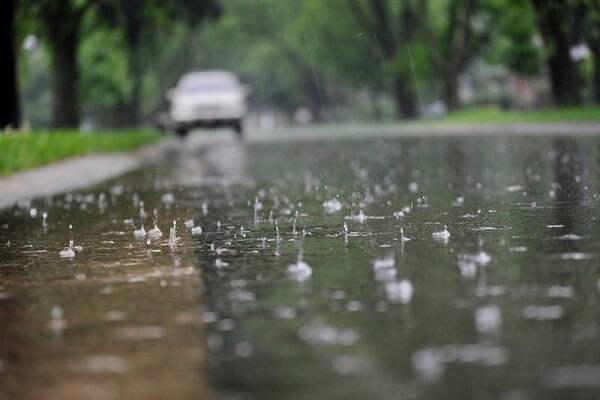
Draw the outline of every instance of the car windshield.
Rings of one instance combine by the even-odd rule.
[[[212,76],[208,75],[206,76],[194,76],[184,77],[179,84],[180,89],[185,92],[205,92],[226,91],[235,88],[237,82],[233,77],[225,76]]]

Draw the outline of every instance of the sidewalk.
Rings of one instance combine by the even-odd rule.
[[[17,173],[0,179],[0,209],[9,207],[21,201],[26,201],[38,197],[45,197],[68,191],[90,186],[132,170],[155,158],[174,143],[173,139],[145,146],[135,151],[128,153],[95,154],[69,159],[31,170]]]

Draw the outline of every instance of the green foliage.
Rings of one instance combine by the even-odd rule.
[[[103,29],[98,29],[90,32],[82,42],[79,57],[79,63],[82,67],[82,100],[87,104],[91,104],[101,109],[108,109],[120,105],[123,99],[127,97],[131,90],[131,80],[128,75],[127,64],[127,58],[122,47],[122,35],[118,31]]]
[[[537,31],[534,11],[529,0],[489,0],[489,11],[493,24],[490,33],[492,40],[492,45],[486,55],[490,63],[502,64],[514,72],[531,76],[540,74],[542,65],[542,49],[540,44],[535,42],[535,36]]]
[[[67,130],[46,132],[10,133],[0,134],[0,176],[10,173],[44,165],[56,161],[71,157],[94,153],[100,153],[124,151],[132,150],[146,144],[159,140],[163,135],[155,131],[143,130],[113,131],[106,131],[89,133]]]
[[[47,125],[50,114],[50,48],[37,15],[44,9],[53,11],[57,4],[67,4],[75,11],[91,7],[82,21],[79,54],[81,92],[85,115],[101,126],[113,121],[136,102],[142,116],[149,116],[167,106],[164,94],[184,72],[202,69],[225,69],[235,72],[252,87],[251,106],[258,110],[276,110],[292,115],[298,108],[307,107],[316,113],[323,112],[327,117],[382,114],[378,103],[389,105],[394,95],[396,81],[401,77],[409,95],[417,97],[421,105],[449,96],[445,91],[457,83],[456,78],[476,62],[505,66],[508,72],[537,77],[543,74],[543,60],[551,49],[541,42],[532,0],[382,0],[394,42],[394,54],[387,54],[382,47],[382,35],[369,0],[148,0],[70,0],[63,2],[48,0],[23,0],[30,10],[21,9],[19,32],[21,38],[32,32],[41,35],[46,46],[31,54],[21,53],[22,90],[26,118],[36,126]],[[588,11],[580,26],[578,40],[600,44],[600,8],[597,0],[569,0],[569,5],[584,4]],[[587,83],[594,79],[598,55],[579,64]],[[353,3],[361,5],[366,24],[349,5]]]

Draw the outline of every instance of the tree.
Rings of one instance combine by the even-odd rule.
[[[590,50],[592,56],[593,66],[593,75],[592,79],[593,89],[593,98],[596,103],[600,103],[600,0],[583,0],[581,3],[581,8],[582,12],[585,16],[583,27],[583,34]]]
[[[220,6],[217,0],[115,0],[100,3],[100,14],[111,27],[120,29],[123,35],[125,53],[127,57],[128,74],[131,84],[131,89],[122,106],[125,117],[125,123],[133,125],[140,122],[140,107],[142,92],[142,83],[146,65],[151,57],[155,57],[156,36],[152,30],[156,26],[172,25],[173,21],[182,21],[190,27],[195,26],[205,18],[209,17],[213,18],[218,16],[220,12]]]
[[[536,45],[535,37],[538,33],[535,12],[529,0],[492,0],[488,7],[494,24],[488,24],[487,28],[490,36],[488,50],[481,53],[490,64],[502,64],[511,71],[518,74],[532,76],[540,74],[543,63],[540,45]]]
[[[0,98],[0,131],[6,127],[11,127],[15,128],[19,126],[20,120],[19,98],[17,84],[15,41],[15,28],[16,0],[2,0],[0,7],[0,85],[3,89]]]
[[[544,41],[547,53],[547,64],[549,72],[551,88],[555,103],[560,106],[571,105],[577,105],[581,103],[580,90],[581,81],[578,69],[570,54],[572,31],[572,21],[574,10],[573,2],[566,0],[531,0],[537,15],[538,27]]]
[[[330,97],[326,78],[321,70],[321,63],[316,50],[317,44],[302,40],[299,30],[304,9],[308,1],[270,0],[261,0],[250,2],[246,0],[224,0],[223,5],[223,16],[217,23],[208,25],[202,33],[194,37],[195,47],[202,53],[197,60],[198,65],[207,68],[228,68],[236,72],[253,86],[253,105],[258,108],[264,106],[292,115],[298,108],[305,107],[309,108],[315,120],[326,119]]]
[[[28,0],[25,7],[36,16],[40,24],[47,43],[51,51],[53,74],[53,103],[52,124],[54,128],[78,128],[80,121],[80,111],[79,88],[80,73],[78,65],[78,49],[82,35],[81,28],[84,17],[95,4],[95,0]]]
[[[478,18],[481,25],[485,24],[486,13],[481,0],[449,0],[445,1],[439,1],[424,10],[427,13],[423,19],[426,42],[431,46],[430,53],[431,59],[442,79],[443,95],[447,107],[450,111],[458,108],[459,104],[458,92],[460,75],[476,55],[480,52],[482,45],[487,41],[488,33],[485,29],[476,26],[475,22]]]
[[[393,85],[393,93],[397,106],[399,115],[404,118],[411,118],[416,116],[418,112],[417,105],[416,89],[411,81],[412,71],[410,47],[418,31],[422,13],[425,2],[416,2],[412,0],[402,0],[392,8],[387,0],[368,0],[364,2],[360,0],[347,0],[347,5],[362,29],[375,35],[377,45],[385,61],[389,64]],[[390,19],[395,16],[397,20]]]

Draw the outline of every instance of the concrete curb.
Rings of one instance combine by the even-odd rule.
[[[175,144],[175,139],[167,139],[158,143],[144,146],[132,152],[126,153],[93,154],[65,160],[32,170],[16,173],[0,179],[0,209],[7,208],[19,202],[33,199],[39,197],[47,197],[60,193],[90,186],[140,167],[144,163],[159,156],[163,151]]]
[[[267,133],[248,136],[251,142],[309,141],[335,139],[360,139],[371,138],[376,139],[410,137],[417,137],[429,138],[434,137],[497,136],[576,136],[580,137],[600,135],[600,123],[594,122],[561,122],[559,123],[486,123],[460,124],[456,123],[390,124],[375,124],[369,125],[359,124],[348,124],[292,127],[281,129],[275,129]]]

